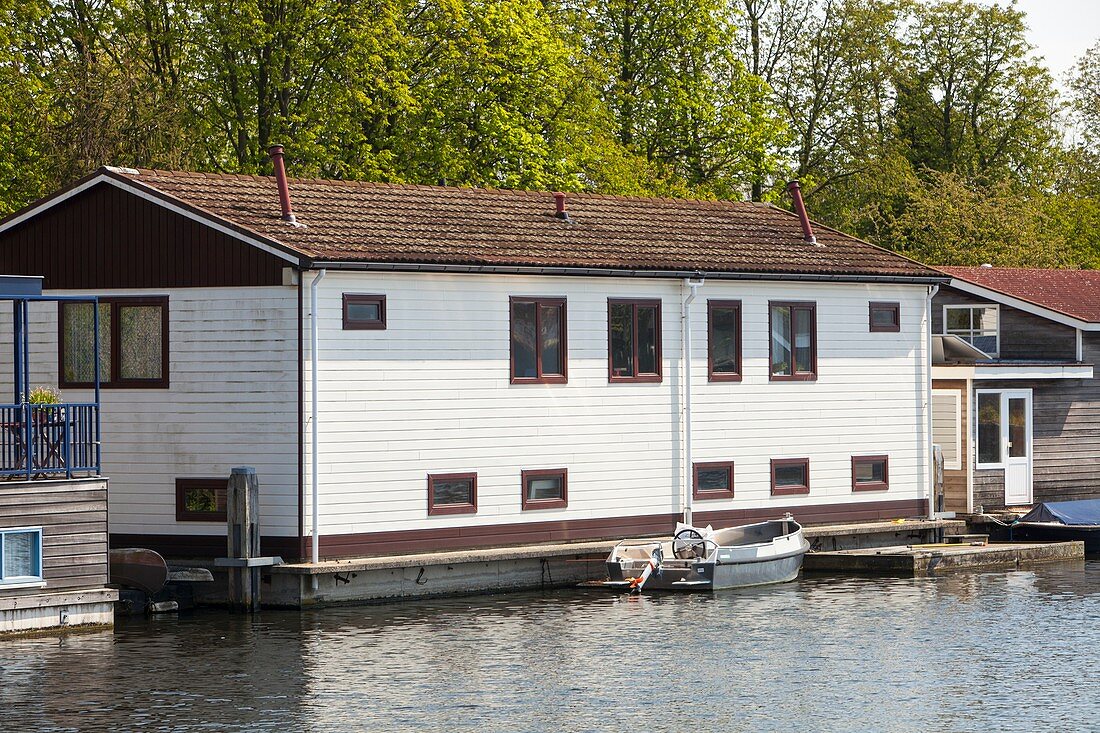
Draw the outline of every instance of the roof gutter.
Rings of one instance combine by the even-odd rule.
[[[607,277],[624,277],[666,279],[704,278],[718,280],[763,281],[797,281],[853,283],[892,283],[918,285],[944,284],[950,281],[950,275],[911,276],[893,275],[861,275],[813,273],[706,272],[699,270],[653,270],[549,266],[471,265],[433,263],[388,263],[330,260],[313,260],[311,267],[355,271],[456,273]]]

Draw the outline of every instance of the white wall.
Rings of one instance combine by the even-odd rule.
[[[321,534],[331,534],[679,512],[681,505],[680,395],[680,283],[675,280],[384,273],[330,273],[319,287],[320,335]],[[701,288],[693,309],[693,359],[694,461],[735,460],[735,499],[696,502],[696,511],[926,498],[925,288],[913,286],[710,281]],[[567,297],[569,381],[566,385],[509,385],[509,295]],[[607,383],[607,297],[662,298],[664,381],[658,384]],[[819,378],[813,382],[770,382],[768,376],[768,299],[817,301]],[[706,382],[706,299],[742,299],[744,380],[740,384]],[[427,516],[426,474],[477,471],[478,515]],[[520,511],[520,469],[561,468],[569,470],[569,506],[561,510]],[[341,327],[341,296],[345,292],[387,295],[387,330],[345,332]],[[770,497],[770,458],[810,457],[811,495]],[[891,486],[889,492],[851,492],[850,457],[861,454],[889,454]],[[901,301],[902,333],[868,333],[868,300]]]
[[[233,466],[250,465],[257,469],[261,493],[261,529],[264,535],[297,536],[297,388],[297,291],[291,287],[257,288],[189,288],[150,290],[106,290],[83,294],[110,295],[155,294],[169,296],[170,389],[102,389],[103,473],[109,477],[109,520],[112,533],[179,534],[225,534],[221,523],[175,521],[175,478],[228,476]],[[31,385],[57,385],[57,303],[31,304]],[[11,401],[11,355],[7,355],[2,380],[0,402]],[[63,398],[68,401],[92,400],[92,390],[64,389]],[[3,317],[4,343],[10,343],[11,311]],[[77,291],[55,291],[51,294],[73,294]]]

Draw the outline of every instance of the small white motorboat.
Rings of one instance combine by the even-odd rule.
[[[802,527],[789,514],[781,519],[715,530],[710,527],[700,528],[679,524],[671,540],[624,540],[616,545],[607,559],[609,579],[603,584],[609,588],[639,592],[643,589],[649,590],[692,591],[725,589],[785,582],[796,579],[809,544],[803,536]]]

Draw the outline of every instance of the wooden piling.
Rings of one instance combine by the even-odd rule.
[[[228,547],[228,557],[246,560],[260,557],[259,503],[259,485],[255,469],[251,467],[236,467],[231,470],[226,498]],[[229,580],[228,599],[231,609],[255,613],[260,607],[260,567],[247,566],[241,567],[229,567]]]

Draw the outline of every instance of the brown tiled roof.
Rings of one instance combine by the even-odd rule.
[[[313,261],[552,267],[822,275],[885,276],[935,278],[939,273],[914,261],[826,227],[817,225],[818,248],[804,242],[797,216],[774,206],[742,202],[640,198],[571,193],[566,196],[570,223],[555,218],[552,193],[324,180],[291,179],[289,185],[293,208],[301,228],[282,222],[274,177],[111,169],[111,173],[137,182],[282,245]]]
[[[958,279],[1091,323],[1100,323],[1100,271],[1088,270],[971,267],[939,267],[942,271]]]

